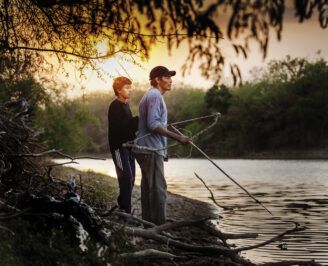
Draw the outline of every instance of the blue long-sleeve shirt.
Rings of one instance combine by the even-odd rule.
[[[154,88],[150,88],[145,94],[141,100],[139,104],[139,120],[138,133],[135,142],[136,145],[145,146],[152,148],[163,148],[167,146],[167,139],[153,130],[159,127],[167,128],[167,109],[163,97],[158,89]],[[148,154],[153,152],[142,149],[136,149],[136,148],[132,150],[136,153],[141,153]],[[166,156],[166,150],[155,151],[158,155]],[[143,138],[144,135],[151,133],[151,134]]]

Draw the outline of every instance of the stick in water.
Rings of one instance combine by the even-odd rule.
[[[221,208],[226,209],[233,209],[231,208],[225,207],[219,204],[215,199],[214,195],[212,191],[207,185],[203,179],[196,173],[194,171],[195,176],[202,182],[205,187],[209,192],[211,196],[212,197],[208,197],[214,202],[214,204]]]
[[[244,188],[222,169],[204,152],[196,145],[191,141],[190,144],[194,147],[207,159],[218,169],[227,177],[238,186],[249,196],[257,203],[262,206],[265,210],[273,216],[273,214],[257,199]],[[183,135],[178,129],[171,125],[171,126],[175,131],[181,135]]]

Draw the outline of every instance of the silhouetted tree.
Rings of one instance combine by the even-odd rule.
[[[205,100],[207,107],[215,110],[220,112],[222,114],[226,114],[231,103],[230,101],[231,101],[232,96],[229,90],[229,88],[224,85],[219,86],[215,85],[207,91],[205,98]]]
[[[223,54],[220,38],[227,39],[237,54],[242,53],[246,58],[249,51],[249,42],[254,40],[260,45],[264,58],[266,55],[270,31],[274,29],[280,41],[283,25],[284,12],[287,4],[282,0],[263,1],[257,0],[248,1],[244,0],[219,0],[211,2],[202,0],[158,0],[154,1],[134,0],[20,0],[0,0],[0,50],[1,56],[9,56],[13,63],[19,63],[33,57],[34,66],[39,66],[45,52],[55,53],[59,60],[79,61],[82,65],[92,65],[92,59],[106,58],[119,54],[130,55],[133,61],[137,55],[144,59],[149,58],[149,52],[159,39],[165,39],[169,50],[174,46],[178,46],[184,41],[188,41],[189,47],[189,54],[183,69],[184,73],[189,70],[195,60],[201,60],[200,70],[205,77],[215,77],[218,82],[224,65],[227,64]],[[319,23],[322,28],[327,28],[327,0],[315,0],[313,1],[294,1],[295,16],[302,22],[312,16],[314,9],[318,10]],[[238,66],[229,64],[236,84],[241,78]],[[106,41],[108,50],[101,54],[95,48],[98,41]],[[227,17],[227,25],[221,23],[223,17]]]

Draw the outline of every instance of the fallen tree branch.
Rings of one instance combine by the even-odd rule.
[[[120,217],[127,219],[131,219],[138,222],[143,225],[150,226],[148,227],[153,227],[157,226],[155,224],[145,220],[139,218],[131,214],[126,213],[116,210],[111,213],[112,214],[113,214]],[[100,215],[103,216],[107,216],[107,214],[102,214],[104,215]]]
[[[127,227],[126,230],[129,235],[136,236],[153,239],[165,244],[169,243],[174,246],[180,248],[190,251],[207,252],[211,253],[214,252],[219,252],[219,254],[228,254],[237,253],[241,251],[249,250],[263,246],[279,240],[284,236],[293,232],[302,231],[306,229],[305,227],[299,227],[299,225],[295,223],[295,227],[287,230],[272,238],[263,242],[250,246],[231,249],[227,249],[222,247],[204,246],[191,245],[172,239],[166,235],[159,235],[164,231],[170,230],[179,227],[194,225],[199,227],[213,235],[218,237],[225,242],[228,239],[253,238],[258,237],[258,234],[254,233],[234,234],[228,233],[224,233],[212,227],[204,225],[204,222],[210,219],[213,219],[213,217],[208,217],[197,220],[172,222],[157,226],[153,226],[152,224],[148,224],[153,228],[145,229]],[[135,220],[143,223],[146,222],[132,215],[120,212],[116,212],[117,215]]]
[[[231,210],[233,208],[229,207],[226,207],[219,204],[216,200],[212,191],[207,185],[203,179],[196,174],[198,173],[194,173],[197,178],[202,182],[206,189],[210,192],[211,196],[212,197],[208,197],[214,202],[215,205],[219,207],[227,210]]]
[[[70,161],[70,162],[59,163],[55,164],[50,164],[44,166],[48,167],[52,167],[61,166],[69,164],[79,164],[79,163],[74,161]]]
[[[231,249],[226,247],[214,246],[209,246],[195,245],[178,241],[162,235],[158,234],[155,230],[151,229],[143,229],[139,228],[125,227],[124,229],[127,234],[134,237],[137,236],[145,238],[154,240],[164,244],[168,247],[170,246],[184,250],[198,252],[207,254],[226,255],[228,256],[237,254],[236,253],[236,252]]]
[[[145,250],[139,251],[131,253],[123,253],[118,255],[118,257],[122,258],[137,259],[153,258],[154,259],[186,259],[186,257],[184,256],[178,256],[170,253],[157,250],[153,249],[147,249]]]
[[[318,266],[323,265],[314,261],[316,260],[301,261],[297,260],[294,261],[286,261],[274,262],[259,264],[259,266],[290,266],[294,265],[305,266]]]
[[[13,214],[2,215],[0,216],[0,220],[7,219],[11,219],[17,217],[26,213],[31,210],[31,208],[27,208],[23,210],[15,213]]]
[[[8,211],[18,212],[22,211],[18,209],[17,208],[10,205],[0,200],[0,209],[4,209]]]
[[[258,238],[258,234],[256,233],[243,233],[239,234],[233,233],[225,233],[211,226],[206,225],[202,224],[199,224],[198,227],[206,231],[212,235],[219,237],[221,240],[234,239],[254,238]]]
[[[236,248],[235,250],[238,252],[248,250],[253,249],[264,246],[271,243],[282,239],[285,235],[295,232],[302,231],[306,229],[306,227],[304,226],[300,227],[298,223],[294,223],[294,228],[286,230],[286,231],[279,234],[266,241],[262,242],[261,243],[245,247]]]
[[[14,236],[15,234],[13,231],[8,228],[1,225],[0,224],[0,229],[1,229],[10,233]]]
[[[237,248],[230,248],[218,246],[209,246],[195,245],[178,241],[165,236],[159,234],[154,228],[146,229],[126,227],[125,230],[128,235],[133,236],[137,236],[149,239],[155,240],[168,246],[170,245],[184,250],[191,251],[199,252],[208,254],[225,255],[229,256],[237,254],[238,252],[257,248],[282,239],[286,235],[294,232],[301,231],[307,229],[304,227],[300,227],[296,224],[294,228],[286,230],[286,231],[268,240],[255,245]]]
[[[74,161],[80,159],[87,159],[102,160],[106,160],[106,158],[93,157],[89,156],[83,156],[73,157],[69,155],[63,153],[59,150],[53,149],[39,153],[17,154],[19,155],[16,156],[23,157],[42,157],[51,154],[56,154],[69,159],[72,161]]]
[[[207,221],[212,219],[216,219],[213,217],[207,217],[196,220],[184,221],[179,221],[167,223],[153,227],[152,230],[154,230],[158,233],[160,233],[167,230],[171,230],[180,227],[188,226],[190,225],[194,226],[202,224]]]

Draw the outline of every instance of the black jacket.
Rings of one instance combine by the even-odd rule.
[[[124,103],[116,99],[109,105],[108,116],[108,136],[109,144],[111,152],[121,147],[123,143],[133,140],[135,138],[135,134],[138,129],[138,116],[133,117],[128,103]]]

